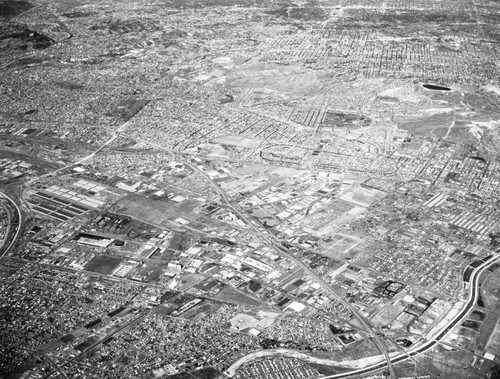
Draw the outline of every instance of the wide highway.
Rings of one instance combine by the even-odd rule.
[[[4,193],[0,192],[0,198],[1,206],[3,206],[7,212],[9,220],[7,229],[3,243],[0,247],[0,258],[1,258],[8,254],[18,240],[20,236],[22,228],[23,218],[22,213],[19,207],[13,199],[8,195]]]

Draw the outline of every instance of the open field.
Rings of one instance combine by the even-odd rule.
[[[196,220],[199,216],[192,213],[193,208],[201,203],[194,202],[187,202],[179,204],[172,202],[156,201],[136,195],[128,195],[118,202],[113,208],[113,213],[124,214],[133,217],[139,220],[158,225],[168,226],[177,219],[180,218],[188,220]]]
[[[377,189],[363,186],[361,186],[340,195],[340,199],[359,205],[363,207],[368,207],[385,197],[386,193]]]
[[[119,257],[101,254],[99,254],[92,260],[86,265],[85,270],[95,272],[102,274],[109,274],[121,263],[123,259]]]
[[[252,307],[259,307],[263,304],[258,300],[237,290],[230,286],[226,286],[224,289],[217,294],[217,298],[218,298],[224,301],[235,302]]]

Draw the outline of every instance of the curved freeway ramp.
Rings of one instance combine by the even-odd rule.
[[[0,192],[0,206],[4,208],[7,214],[8,218],[8,224],[4,239],[3,240],[0,247],[0,258],[3,258],[5,256],[13,249],[21,234],[23,219],[21,210],[12,197],[4,193]]]

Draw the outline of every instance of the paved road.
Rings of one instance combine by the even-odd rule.
[[[93,157],[105,148],[111,144],[118,138],[125,127],[126,127],[127,123],[124,123],[116,132],[113,136],[102,145],[90,154],[82,158],[76,162],[65,166],[32,179],[26,182],[27,186],[31,185],[41,179],[52,176],[56,175],[61,172],[65,170],[71,169],[80,165]]]
[[[114,329],[103,337],[100,338],[95,342],[86,348],[79,354],[56,367],[58,372],[52,371],[45,375],[42,379],[46,379],[52,377],[57,374],[58,375],[62,368],[73,362],[81,359],[91,353],[93,349],[95,349],[104,342],[114,336],[130,328],[139,323],[149,314],[150,310],[147,309],[140,312],[139,315],[118,328]]]
[[[0,247],[0,258],[1,258],[8,254],[15,245],[19,238],[21,233],[23,221],[23,217],[22,213],[20,209],[12,197],[4,193],[0,192],[0,201],[2,201],[5,209],[7,210],[9,219],[9,223],[3,243]]]

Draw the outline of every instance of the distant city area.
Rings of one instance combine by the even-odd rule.
[[[500,378],[500,147],[500,3],[494,1],[322,0],[289,1],[235,0],[94,1],[56,0],[0,1],[0,379],[90,378],[241,379],[395,378]]]

